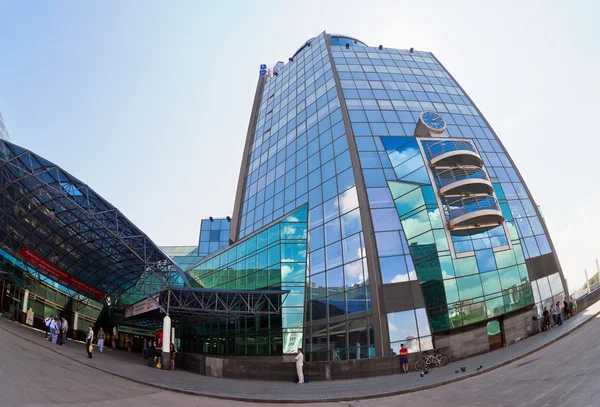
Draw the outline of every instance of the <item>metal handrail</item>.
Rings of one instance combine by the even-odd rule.
[[[445,200],[444,205],[444,211],[447,221],[449,221],[463,215],[483,210],[496,210],[500,211],[500,206],[497,200],[492,196],[474,196],[472,197],[463,197],[451,200]]]
[[[430,160],[442,154],[453,151],[463,150],[467,151],[476,152],[473,144],[467,141],[453,140],[443,140],[436,143],[428,145],[426,153],[428,159]]]
[[[452,168],[440,170],[436,170],[434,174],[437,187],[441,188],[456,182],[468,179],[481,179],[488,180],[486,173],[480,168],[456,167],[458,168]]]

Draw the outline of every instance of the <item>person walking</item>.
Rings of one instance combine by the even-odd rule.
[[[304,382],[303,366],[304,360],[304,356],[301,348],[298,348],[298,352],[296,358],[295,356],[296,368],[297,374],[299,379],[298,384],[303,384]]]
[[[58,317],[55,317],[53,321],[52,326],[51,342],[56,343],[58,343],[59,336],[60,334],[60,330],[61,326]]]
[[[116,335],[113,333],[111,337],[111,341],[112,349],[115,350],[116,350]]]
[[[143,344],[143,353],[142,351],[143,357],[144,359],[148,359],[148,355],[149,345],[147,339],[144,339]]]
[[[552,325],[550,321],[550,313],[547,308],[548,307],[544,307],[543,316],[543,326],[542,330],[548,330],[548,331],[552,329]]]
[[[45,339],[48,339],[49,334],[51,337],[51,324],[53,320],[53,318],[54,317],[50,316],[44,319],[44,321],[45,327],[46,325]]]
[[[557,312],[556,305],[553,303],[552,303],[550,311],[551,312],[554,324],[554,326],[557,326]]]
[[[63,316],[61,320],[61,330],[62,334],[61,345],[66,345],[67,339],[68,323],[65,317]]]
[[[88,358],[92,359],[92,353],[90,349],[92,346],[92,342],[94,338],[94,334],[93,329],[91,325],[89,325],[88,329],[88,333],[86,339],[86,349],[88,357]]]
[[[401,344],[400,355],[400,362],[402,369],[404,373],[408,373],[408,349],[403,345],[405,344]]]
[[[560,326],[563,324],[562,317],[562,311],[560,303],[560,301],[556,303],[556,309],[557,313],[556,315],[557,321],[557,325]]]
[[[575,299],[571,296],[570,299],[571,303],[572,315],[574,316],[577,312],[577,303]]]
[[[103,352],[103,347],[106,335],[105,334],[102,327],[100,327],[100,329],[98,333],[98,338],[97,342],[100,354],[101,353]]]
[[[127,345],[128,353],[132,353],[133,347],[133,341],[131,337],[130,337],[127,342]]]

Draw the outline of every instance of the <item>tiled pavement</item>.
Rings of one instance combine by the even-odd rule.
[[[437,386],[481,374],[526,356],[539,349],[556,341],[600,313],[600,301],[551,331],[542,333],[511,346],[489,353],[461,361],[454,362],[445,367],[437,368],[431,373],[422,378],[417,374],[383,376],[361,379],[313,382],[301,386],[292,383],[255,380],[239,380],[208,377],[184,371],[167,371],[149,368],[139,354],[128,354],[122,351],[106,350],[101,354],[95,348],[93,360],[87,359],[83,343],[71,342],[62,347],[44,341],[43,333],[0,318],[0,328],[30,342],[36,343],[73,360],[108,373],[158,388],[203,396],[249,401],[275,402],[279,403],[292,402],[310,402],[365,399],[415,391]],[[461,367],[466,367],[466,373],[454,373]],[[480,366],[484,367],[479,371],[475,370]]]

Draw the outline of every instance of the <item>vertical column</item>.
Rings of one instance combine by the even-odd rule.
[[[327,34],[326,39],[327,49],[339,100],[350,153],[359,204],[359,209],[365,242],[365,246],[373,314],[373,325],[375,340],[375,351],[375,356],[379,357],[387,355],[390,348],[387,320],[387,316],[382,306],[383,288],[381,281],[381,276],[374,230],[366,188],[359,157],[358,150],[344,96],[341,83],[333,57],[331,47],[331,39]]]
[[[24,294],[24,296],[22,304],[22,312],[25,313],[27,312],[28,308],[29,290],[27,289],[25,289]]]
[[[162,355],[161,359],[162,369],[167,370],[171,370],[170,355],[171,331],[171,319],[168,315],[163,318],[163,338],[162,351]]]
[[[73,332],[77,330],[78,328],[79,313],[76,311],[74,314],[74,319],[73,326],[72,328]],[[74,333],[72,334],[74,335]]]

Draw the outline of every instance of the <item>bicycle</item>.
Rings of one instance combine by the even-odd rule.
[[[416,361],[414,366],[415,370],[429,370],[434,367],[438,367],[445,366],[449,363],[449,356],[445,354],[441,353],[436,348],[432,351],[427,351],[422,353],[420,359]]]

